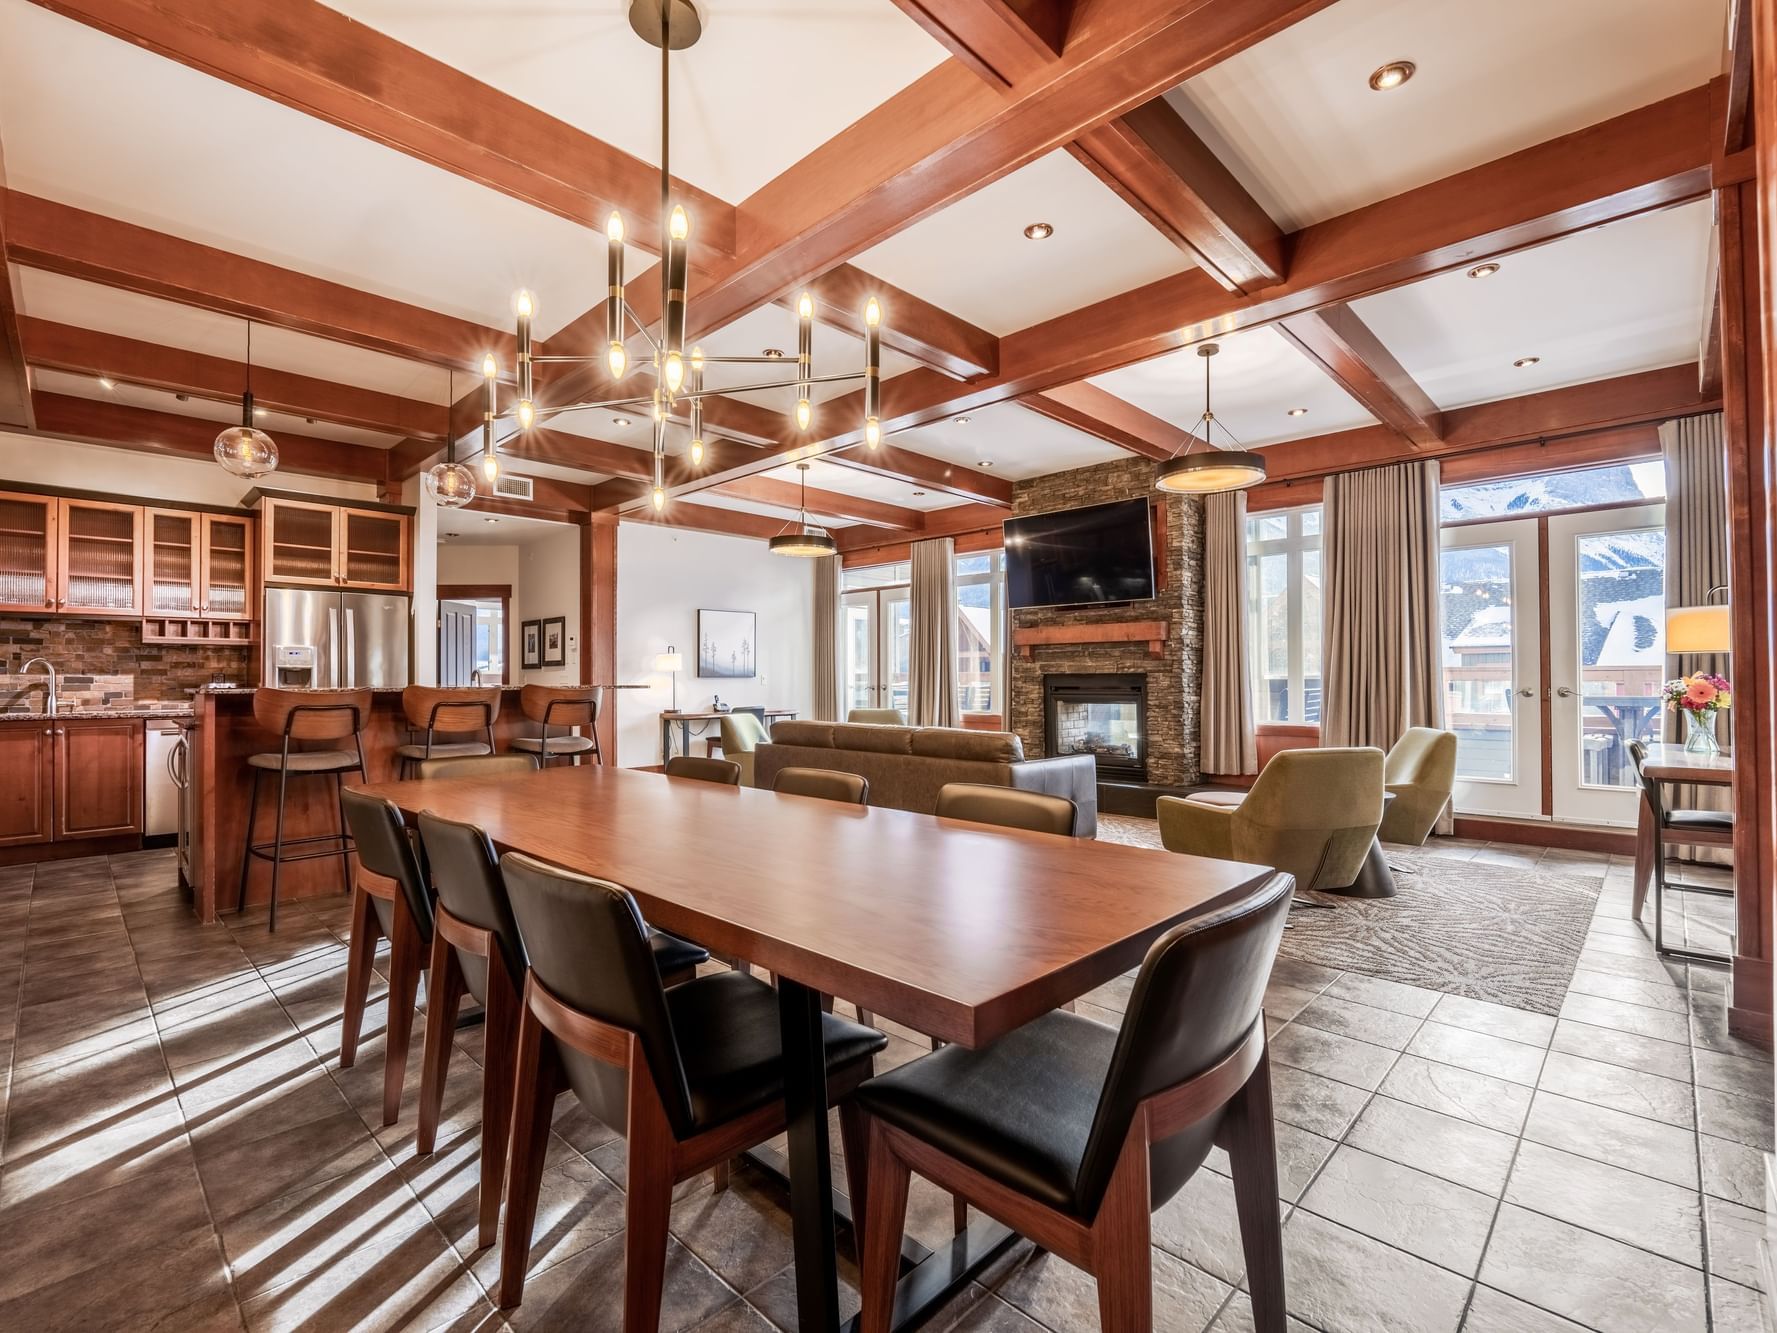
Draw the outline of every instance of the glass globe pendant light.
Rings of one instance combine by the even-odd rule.
[[[454,509],[465,506],[475,499],[478,490],[473,470],[466,465],[455,460],[455,436],[447,421],[448,442],[446,460],[433,465],[425,474],[425,486],[429,495],[440,507]],[[454,369],[449,376],[449,401],[454,404]]]
[[[221,431],[214,442],[213,453],[218,464],[231,474],[249,480],[258,478],[273,472],[278,466],[279,456],[276,444],[269,436],[254,425],[255,411],[251,385],[251,346],[252,322],[247,322],[247,338],[246,382],[243,396],[242,425]]]
[[[1260,454],[1242,449],[1219,449],[1210,440],[1211,429],[1218,423],[1210,407],[1210,359],[1220,350],[1216,343],[1205,343],[1197,348],[1197,355],[1203,359],[1205,378],[1205,407],[1200,418],[1201,438],[1194,431],[1184,451],[1161,466],[1155,481],[1156,490],[1181,494],[1211,494],[1245,489],[1263,482],[1267,475],[1267,464]],[[1225,426],[1222,433],[1238,445]]]
[[[770,554],[793,557],[814,558],[835,554],[837,550],[836,542],[828,533],[808,524],[806,512],[806,475],[810,465],[801,461],[797,466],[801,474],[802,499],[799,524],[796,531],[771,537],[767,543]]]

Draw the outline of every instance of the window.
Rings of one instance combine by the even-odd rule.
[[[1254,515],[1247,522],[1248,657],[1252,672],[1255,715],[1258,722],[1318,723],[1321,697],[1321,509],[1316,507]]]
[[[843,569],[841,576],[845,697],[846,708],[893,707],[906,713],[910,630],[910,562]],[[1005,572],[1003,551],[956,555],[954,566],[957,601],[956,648],[958,705],[962,713],[1005,713]]]
[[[955,556],[955,577],[958,613],[956,635],[958,705],[961,713],[1005,713],[1004,675],[1005,575],[1003,550]]]
[[[1490,518],[1523,516],[1591,506],[1665,499],[1665,475],[1663,461],[1654,460],[1504,479],[1443,489],[1441,493],[1441,521],[1451,523]]]

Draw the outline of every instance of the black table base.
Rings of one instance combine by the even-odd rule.
[[[1344,888],[1322,890],[1323,892],[1357,898],[1377,899],[1395,896],[1399,890],[1394,875],[1379,841],[1373,841],[1356,879]]]

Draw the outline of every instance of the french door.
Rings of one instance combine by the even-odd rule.
[[[842,600],[843,708],[895,708],[907,717],[910,652],[910,589],[906,585],[846,592]]]
[[[1446,723],[1459,736],[1454,804],[1457,813],[1534,819],[1543,816],[1543,738],[1539,706],[1542,694],[1539,595],[1538,520],[1529,518],[1444,528],[1441,580],[1443,603],[1443,670]]]
[[[1633,827],[1638,799],[1628,743],[1658,739],[1663,718],[1657,691],[1665,675],[1664,606],[1665,529],[1663,504],[1617,506],[1447,527],[1443,533],[1442,588],[1444,620],[1443,665],[1446,723],[1459,737],[1454,805],[1457,813]]]

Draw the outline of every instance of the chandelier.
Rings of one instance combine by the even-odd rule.
[[[624,296],[624,217],[612,211],[606,225],[608,294],[605,304],[605,347],[598,355],[538,355],[532,351],[533,294],[523,290],[515,296],[517,396],[511,413],[521,432],[565,412],[646,408],[653,420],[651,499],[656,512],[664,508],[667,427],[676,410],[683,407],[689,434],[687,451],[693,467],[704,461],[703,400],[715,394],[736,395],[794,389],[796,430],[807,433],[814,425],[813,385],[863,381],[863,436],[869,449],[880,445],[880,348],[882,305],[871,295],[863,310],[865,363],[863,371],[815,374],[813,363],[813,297],[805,291],[797,301],[798,340],[794,376],[706,390],[704,371],[714,365],[782,364],[782,356],[705,356],[698,345],[686,350],[688,250],[693,222],[683,205],[672,202],[670,167],[670,54],[693,46],[702,34],[701,18],[690,0],[632,0],[628,21],[638,36],[661,51],[660,261],[662,315],[658,337],[635,314]],[[639,372],[653,381],[624,397],[543,405],[535,399],[533,367],[547,363],[602,366],[612,382],[621,384]],[[494,428],[498,418],[497,363],[490,353],[482,366],[487,385],[483,422],[482,473],[491,486],[499,471]],[[647,345],[642,356],[632,355],[628,342],[633,335]]]
[[[1197,355],[1203,360],[1205,389],[1204,408],[1198,422],[1201,432],[1193,431],[1184,450],[1160,467],[1155,484],[1157,489],[1171,493],[1206,494],[1241,490],[1265,481],[1268,466],[1258,453],[1241,449],[1239,442],[1213,414],[1210,398],[1210,359],[1220,351],[1216,343],[1205,343],[1197,348]],[[1216,446],[1211,439],[1211,430],[1217,426],[1233,445],[1232,449]]]
[[[825,531],[808,523],[806,504],[806,481],[810,463],[803,461],[796,464],[801,474],[801,499],[798,525],[795,531],[771,537],[768,542],[769,553],[777,555],[796,557],[820,557],[835,554],[838,547],[833,537]]]
[[[473,470],[455,459],[456,442],[453,434],[448,442],[446,460],[432,466],[424,475],[425,488],[440,507],[453,509],[464,507],[476,498],[477,488]],[[454,369],[449,376],[449,401],[454,402]]]
[[[242,398],[242,425],[227,428],[219,433],[213,444],[213,455],[220,466],[231,474],[244,479],[255,479],[273,472],[278,467],[279,453],[275,442],[255,425],[256,414],[251,387],[251,354],[252,322],[248,321],[246,327],[246,354],[245,383]]]

